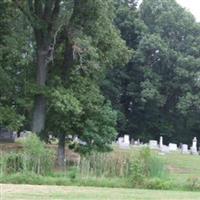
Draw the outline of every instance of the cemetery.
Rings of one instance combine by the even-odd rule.
[[[66,200],[180,200],[200,199],[200,11],[200,0],[11,0],[0,0],[0,200]]]
[[[165,139],[162,135],[159,140],[151,140],[147,143],[141,143],[143,141],[130,139],[129,135],[125,135],[124,137],[119,137],[117,141],[112,144],[113,148],[113,151],[109,153],[98,153],[92,154],[88,157],[80,156],[76,153],[70,150],[66,150],[66,170],[62,172],[62,178],[56,175],[55,169],[52,165],[52,171],[55,175],[51,178],[51,184],[57,185],[57,181],[62,185],[80,185],[91,186],[91,183],[97,187],[107,186],[105,187],[139,188],[173,190],[184,190],[188,191],[193,190],[197,191],[200,190],[200,176],[198,173],[200,170],[200,160],[199,151],[197,147],[198,141],[196,137],[194,137],[190,144],[178,144],[170,143],[167,145],[164,144]],[[25,154],[31,157],[35,155],[31,153],[33,146],[31,143],[37,144],[38,151],[40,149],[41,153],[37,154],[34,162],[36,166],[35,175],[29,175],[29,179],[25,174],[29,174],[34,169],[32,168],[24,174],[20,172],[20,168],[18,169],[21,165],[17,160],[13,160],[13,166],[17,167],[7,171],[10,164],[6,167],[2,166],[2,173],[0,177],[0,182],[5,183],[21,183],[21,176],[26,176],[26,183],[31,184],[37,183],[44,184],[49,184],[49,178],[52,176],[48,173],[42,171],[46,168],[42,161],[37,162],[37,159],[44,156],[47,158],[54,159],[52,156],[56,149],[56,144],[48,145],[48,149],[52,151],[50,155],[45,149],[42,150],[41,144],[37,142],[33,136],[28,131],[28,134],[23,134],[13,142],[5,143],[6,142],[0,143],[1,155],[12,156],[8,159],[14,159]],[[148,165],[149,159],[155,162],[151,164],[149,174],[153,173],[141,179],[143,183],[132,181],[132,176],[129,171],[138,158],[142,161],[145,158]],[[29,166],[27,158],[25,155],[26,160],[23,165]],[[137,163],[138,167],[143,168],[142,163]],[[24,148],[24,153],[20,154]],[[40,168],[41,172],[38,171],[38,167]],[[133,176],[139,176],[138,173]],[[23,157],[21,157],[22,161],[23,163]]]
[[[132,143],[129,137],[129,135],[124,135],[124,137],[119,137],[117,141],[117,145],[118,145],[120,149],[138,148],[142,148],[147,147],[153,150],[157,150],[161,153],[163,153],[162,155],[167,154],[165,153],[175,152],[183,154],[199,155],[200,153],[197,146],[197,139],[195,136],[192,141],[189,149],[188,144],[182,144],[182,143],[178,145],[179,144],[169,143],[168,145],[164,145],[163,142],[163,136],[160,136],[159,142],[156,140],[149,140],[149,143],[145,143],[145,144],[142,143],[138,140]],[[134,141],[133,138],[132,141]]]

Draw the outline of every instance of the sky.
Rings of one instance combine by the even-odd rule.
[[[200,0],[176,0],[181,6],[185,8],[193,14],[198,22],[200,22]],[[142,0],[139,0],[139,2],[142,2]]]
[[[200,22],[200,0],[176,0],[180,5],[190,11],[195,17],[198,22]]]

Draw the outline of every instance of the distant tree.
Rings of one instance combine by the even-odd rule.
[[[12,5],[10,1],[1,1],[0,6],[0,59],[0,112],[0,126],[2,126],[12,130],[18,130],[26,124],[28,127],[28,120],[25,120],[25,116],[29,118],[31,106],[31,102],[29,88],[31,82],[31,78],[30,73],[32,70],[32,52],[30,49],[30,29],[24,21],[24,19],[16,9]],[[22,28],[25,31],[21,32]]]
[[[120,2],[117,7],[118,13],[117,17],[115,21],[128,45],[135,51],[133,58],[125,68],[114,69],[110,71],[103,85],[104,93],[110,98],[113,105],[119,110],[118,121],[118,129],[121,134],[130,134],[135,138],[140,138],[146,141],[151,138],[157,138],[161,135],[165,135],[166,140],[182,141],[186,142],[194,136],[198,134],[199,121],[197,116],[199,115],[198,92],[199,49],[199,24],[195,22],[194,17],[183,9],[173,0],[168,1],[166,0],[144,0],[138,11],[132,8],[126,3]]]

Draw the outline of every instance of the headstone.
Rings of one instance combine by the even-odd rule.
[[[191,153],[191,154],[196,155],[198,155],[197,146],[197,139],[198,138],[194,137],[192,142]]]
[[[188,147],[188,145],[186,144],[182,144],[181,147],[181,152],[184,154],[189,154]]]
[[[130,142],[129,135],[124,135],[124,137],[119,137],[118,139],[118,143],[120,148],[125,149],[129,148],[130,144]]]
[[[15,135],[17,134],[12,134],[14,133],[5,128],[0,128],[0,142],[14,142],[15,140]]]
[[[157,140],[149,140],[149,148],[152,149],[158,149],[158,144]]]
[[[124,135],[124,143],[128,145],[130,144],[130,142],[129,135]]]
[[[124,139],[123,137],[119,137],[117,142],[120,146],[121,143],[123,143]]]
[[[160,148],[162,148],[163,144],[163,138],[164,137],[160,136],[159,145]]]
[[[173,143],[169,143],[169,151],[177,151],[177,148],[178,150],[177,144]]]
[[[165,153],[169,153],[170,151],[169,147],[166,145],[162,145],[162,147],[160,147],[160,151],[165,154]]]
[[[20,133],[20,138],[26,138],[33,133],[30,131],[23,131],[21,132]]]
[[[131,145],[134,145],[134,141],[135,142],[133,138],[131,140]]]

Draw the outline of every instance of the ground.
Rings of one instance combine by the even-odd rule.
[[[105,188],[109,186],[125,187],[122,180],[119,177],[117,180],[113,178],[105,181],[100,178],[93,180],[91,176],[91,180],[87,184],[76,183],[81,185],[100,186],[107,186],[102,188],[96,187],[82,187],[54,186],[24,185],[0,184],[0,200],[35,200],[33,199],[42,200],[108,200],[173,200],[193,200],[200,199],[200,192],[173,191],[155,190],[124,189],[118,188]],[[168,169],[170,173],[166,176],[172,181],[173,185],[179,185],[180,190],[186,190],[181,186],[187,185],[191,185],[191,189],[194,189],[194,183],[198,191],[200,191],[200,156],[184,155],[178,152],[168,154],[159,156],[163,161]],[[26,182],[32,184],[48,184],[53,177],[45,177],[41,179],[46,179],[42,182],[38,181],[36,176],[37,181],[35,183],[31,182]],[[16,179],[12,179],[15,181],[7,181],[7,183],[15,183]],[[71,182],[62,182],[67,185],[71,185]],[[59,177],[59,184],[62,177]],[[113,184],[108,184],[109,180]],[[19,181],[20,183],[24,183],[23,181]],[[132,149],[127,151],[133,151]],[[95,181],[95,184],[92,183]],[[173,188],[174,190],[177,188]]]
[[[1,194],[0,199],[3,200],[36,200],[34,199],[41,200],[114,200],[172,200],[200,200],[200,192],[194,192],[172,191],[146,190],[126,189],[105,188],[83,187],[77,187],[55,186],[49,186],[17,185],[8,184],[4,185],[1,185]]]
[[[180,183],[186,182],[188,179],[197,177],[196,178],[200,179],[200,156],[192,155],[184,155],[178,152],[174,152],[176,153],[171,153],[166,155],[160,156],[166,165],[169,171],[170,175],[171,178],[176,182],[182,184]]]

